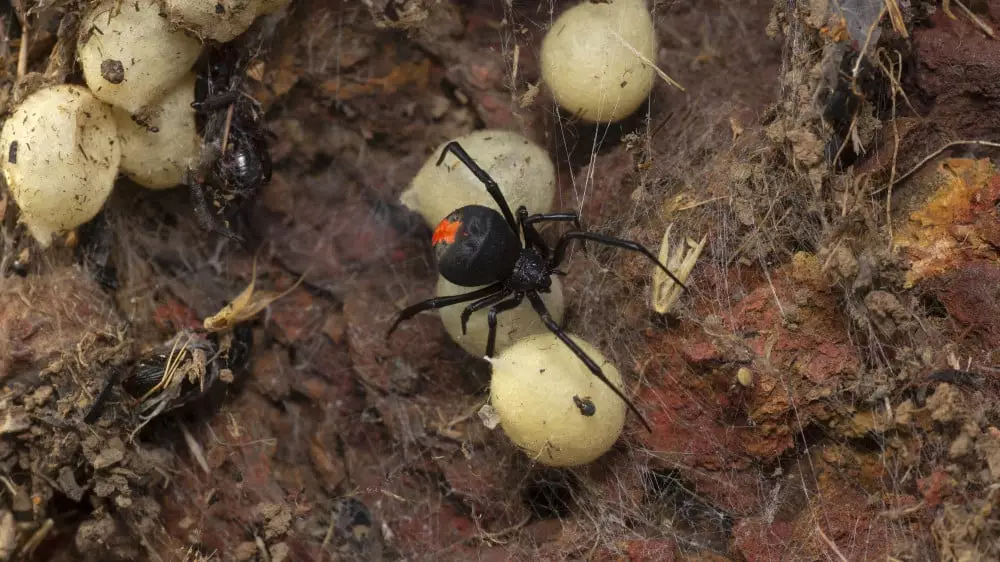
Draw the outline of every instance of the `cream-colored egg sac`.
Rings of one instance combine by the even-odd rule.
[[[525,205],[530,213],[550,212],[555,191],[555,168],[550,158],[543,149],[517,133],[500,130],[480,130],[455,139],[477,163],[495,180],[513,212],[521,205]],[[437,162],[445,145],[441,144],[434,152],[413,179],[407,190],[402,193],[400,200],[406,207],[421,214],[428,225],[434,227],[451,212],[463,206],[477,204],[500,210],[480,180],[452,154],[447,154],[439,167]]]
[[[160,14],[159,0],[134,0],[121,3],[117,0],[101,0],[90,7],[81,24],[78,42],[78,57],[87,85],[99,99],[133,113],[162,96],[190,71],[202,50],[201,41],[181,30],[172,28],[167,18]]]
[[[258,15],[259,7],[259,0],[164,0],[164,8],[171,21],[195,33],[200,37],[224,43],[232,40],[247,30]]]
[[[649,61],[656,61],[656,36],[652,19],[644,0],[612,0],[605,3],[584,2],[567,10],[555,21],[543,40],[541,51],[542,77],[558,104],[571,113],[591,122],[614,122],[630,115],[647,99],[653,85],[654,69],[638,56],[636,51]]]
[[[576,466],[595,460],[611,448],[623,430],[627,406],[616,394],[588,370],[582,361],[552,333],[531,336],[517,341],[492,360],[491,402],[499,417],[501,426],[506,435],[533,459],[550,466]],[[590,344],[575,336],[570,336],[601,368],[606,377],[618,388],[622,388],[622,379],[617,369]],[[593,415],[584,415],[591,405]]]
[[[463,335],[461,328],[461,314],[467,303],[440,309],[441,318],[447,332],[451,338],[470,354],[480,357],[485,356],[488,338],[488,309],[477,311],[470,316],[467,326],[467,332]],[[496,352],[504,350],[517,340],[528,336],[549,331],[526,298],[518,307],[499,313],[497,319]],[[565,311],[561,280],[553,276],[551,292],[540,294],[554,320],[561,324]],[[437,297],[450,296],[473,291],[480,287],[464,287],[456,285],[439,275],[437,286]]]
[[[190,72],[154,105],[147,106],[136,118],[120,108],[115,108],[114,112],[122,147],[121,171],[135,182],[152,189],[160,189],[172,187],[182,183],[189,166],[199,155],[201,142],[196,130],[195,112],[191,105],[194,100],[196,76]]]
[[[11,192],[20,209],[23,222],[42,247],[50,246],[52,235],[70,230],[88,221],[98,213],[112,190],[121,158],[120,145],[111,107],[97,99],[87,89],[74,85],[59,85],[37,91],[25,99],[4,123],[0,136],[2,151],[2,169]]]

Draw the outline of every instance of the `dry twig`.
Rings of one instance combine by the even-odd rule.
[[[954,0],[959,7],[974,24],[992,39],[996,39],[996,35],[992,28],[976,15],[959,0]],[[955,19],[954,15],[951,15],[952,19]]]
[[[904,38],[908,38],[909,36],[901,10],[897,0],[885,0],[886,8],[893,26],[894,30]]]
[[[611,34],[625,47],[629,50],[646,65],[650,67],[667,83],[677,88],[682,91],[687,91],[684,87],[664,72],[652,61],[647,58],[628,42],[619,34],[615,30],[611,30]]]
[[[872,23],[868,30],[864,44],[860,50],[852,72],[852,90],[858,94],[857,79],[859,75],[861,65],[867,51],[875,30],[880,24],[887,12],[888,7],[883,7],[883,8],[879,15]]]

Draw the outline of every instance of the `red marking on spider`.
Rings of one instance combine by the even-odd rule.
[[[462,225],[462,220],[452,221],[448,218],[444,218],[434,231],[432,238],[432,246],[442,242],[448,244],[454,243],[458,231]]]

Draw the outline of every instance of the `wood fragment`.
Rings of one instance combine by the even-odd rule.
[[[995,33],[991,27],[974,13],[959,0],[954,0],[956,4],[976,26],[992,39],[996,39]],[[956,19],[952,14],[952,19]]]
[[[888,13],[891,22],[895,31],[900,34],[902,38],[909,38],[909,34],[905,24],[902,12],[897,0],[885,0],[886,9]]]

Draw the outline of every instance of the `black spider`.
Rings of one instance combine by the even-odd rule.
[[[487,286],[464,294],[430,299],[414,304],[401,311],[388,331],[387,338],[404,321],[424,311],[472,301],[461,313],[462,328],[465,333],[468,320],[475,311],[488,308],[488,324],[487,357],[494,354],[498,314],[516,307],[526,298],[544,323],[587,367],[597,377],[622,399],[651,432],[650,426],[641,413],[629,399],[607,379],[599,366],[574,342],[552,318],[539,293],[550,292],[552,274],[563,274],[557,269],[564,259],[569,245],[575,240],[596,242],[610,246],[642,253],[659,266],[678,284],[683,285],[649,250],[636,242],[582,230],[578,213],[568,212],[529,215],[524,205],[517,209],[516,220],[497,184],[484,170],[480,168],[458,143],[452,142],[445,146],[436,165],[440,165],[450,151],[482,182],[503,213],[484,206],[470,205],[454,211],[439,224],[433,234],[432,243],[437,254],[439,271],[444,278],[458,285],[468,287]],[[572,222],[576,229],[565,232],[551,251],[535,228],[535,224],[554,221]],[[519,230],[523,236],[522,246]]]
[[[258,102],[243,90],[248,58],[244,49],[223,45],[208,55],[211,62],[199,85],[196,100],[192,105],[200,116],[200,129],[204,143],[200,163],[189,173],[188,182],[196,217],[203,228],[239,241],[243,240],[229,229],[228,222],[260,189],[270,181],[272,164],[267,144],[267,132],[263,125],[263,115]],[[222,225],[215,215],[221,215]]]

